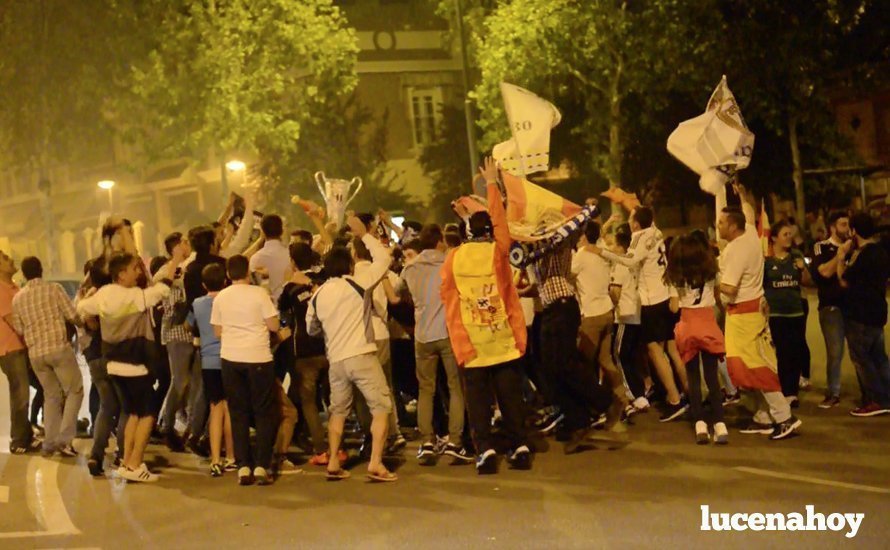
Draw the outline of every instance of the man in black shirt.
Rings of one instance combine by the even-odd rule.
[[[837,273],[841,286],[847,290],[843,302],[844,325],[851,358],[855,364],[862,388],[862,406],[851,411],[851,415],[859,417],[875,416],[890,413],[890,362],[886,353],[883,329],[888,317],[886,298],[887,281],[890,276],[890,257],[879,242],[874,220],[866,213],[858,213],[851,218],[852,233],[857,247],[847,264],[846,258],[852,248],[853,241],[848,241],[838,248]]]
[[[845,212],[834,212],[827,218],[831,238],[814,244],[814,257],[811,272],[818,289],[818,309],[820,325],[825,343],[827,355],[826,371],[827,375],[827,386],[825,399],[819,404],[820,408],[828,409],[838,405],[841,386],[841,366],[844,350],[844,320],[841,308],[844,292],[837,277],[837,249],[850,239],[849,215]]]
[[[278,305],[282,320],[292,329],[291,341],[284,342],[281,346],[290,346],[291,358],[289,369],[293,380],[291,387],[297,386],[303,415],[312,440],[313,454],[309,461],[312,465],[325,466],[330,458],[326,450],[325,434],[317,405],[317,385],[319,376],[327,366],[324,338],[309,336],[306,326],[306,315],[309,300],[312,296],[315,289],[324,282],[324,277],[316,268],[317,257],[309,245],[298,241],[288,247],[294,273],[283,288]]]

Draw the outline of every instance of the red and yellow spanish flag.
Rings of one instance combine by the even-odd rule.
[[[523,178],[501,171],[502,179],[507,196],[506,213],[511,236],[517,242],[532,242],[545,238],[554,230],[564,224],[566,220],[578,214],[581,210],[580,206],[550,191]],[[463,215],[459,210],[469,214],[481,210],[487,210],[484,204],[478,197],[485,197],[485,183],[480,176],[473,181],[475,197],[461,197],[454,202],[453,206],[459,215]]]
[[[765,199],[761,202],[761,211],[756,224],[758,235],[761,241],[764,256],[768,257],[772,255],[770,240],[770,224],[765,205],[766,204]]]

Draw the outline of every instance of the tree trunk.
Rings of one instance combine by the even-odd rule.
[[[620,187],[621,183],[622,163],[622,156],[623,152],[621,126],[621,103],[620,84],[623,66],[623,61],[619,59],[616,65],[615,75],[610,85],[609,132],[609,157],[607,173],[610,188]],[[612,214],[624,218],[624,211],[619,207],[613,205]]]
[[[801,164],[799,144],[797,130],[797,118],[791,115],[788,122],[789,137],[792,159],[792,178],[794,185],[795,196],[796,214],[798,226],[802,229],[806,227],[805,208],[805,200],[803,184],[803,170]]]
[[[608,176],[610,188],[619,187],[620,183],[622,166],[621,103],[620,91],[619,91],[622,66],[620,61],[616,69],[616,74],[611,83],[610,90],[609,131],[609,159]]]

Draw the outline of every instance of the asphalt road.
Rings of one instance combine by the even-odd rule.
[[[0,548],[323,548],[625,548],[698,546],[779,548],[886,547],[890,536],[890,443],[890,417],[859,419],[847,415],[855,396],[852,367],[846,362],[844,406],[826,412],[815,407],[822,396],[819,388],[804,394],[798,416],[804,420],[799,436],[775,443],[762,436],[741,436],[732,426],[729,446],[695,446],[688,422],[659,424],[654,413],[638,415],[630,431],[633,443],[622,451],[591,451],[567,457],[551,439],[551,451],[537,455],[531,472],[517,472],[503,468],[497,476],[478,477],[471,466],[418,467],[410,445],[395,484],[365,483],[363,465],[356,466],[353,478],[339,483],[325,482],[322,469],[305,466],[305,473],[281,477],[272,487],[238,487],[232,473],[215,480],[207,474],[207,464],[188,454],[173,454],[153,445],[147,454],[163,478],[154,485],[127,484],[114,478],[94,480],[87,474],[84,457],[67,461],[0,454]],[[846,538],[844,532],[701,531],[703,504],[716,513],[802,513],[809,504],[819,513],[865,513],[856,537]],[[824,388],[824,350],[815,320],[811,315],[810,338],[815,386]],[[0,386],[0,431],[8,431],[5,379]],[[743,410],[735,406],[729,413],[731,422],[742,422]],[[75,445],[85,452],[90,441],[80,439]]]

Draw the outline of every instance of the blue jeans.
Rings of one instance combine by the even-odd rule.
[[[827,393],[829,397],[839,397],[841,386],[841,365],[843,357],[845,341],[844,319],[839,307],[832,305],[819,309],[819,320],[826,348],[827,361],[826,365],[827,385]]]
[[[883,327],[875,327],[866,325],[847,319],[845,323],[847,342],[849,346],[850,355],[856,368],[862,386],[863,404],[875,403],[885,408],[890,408],[890,362],[886,353]]]

